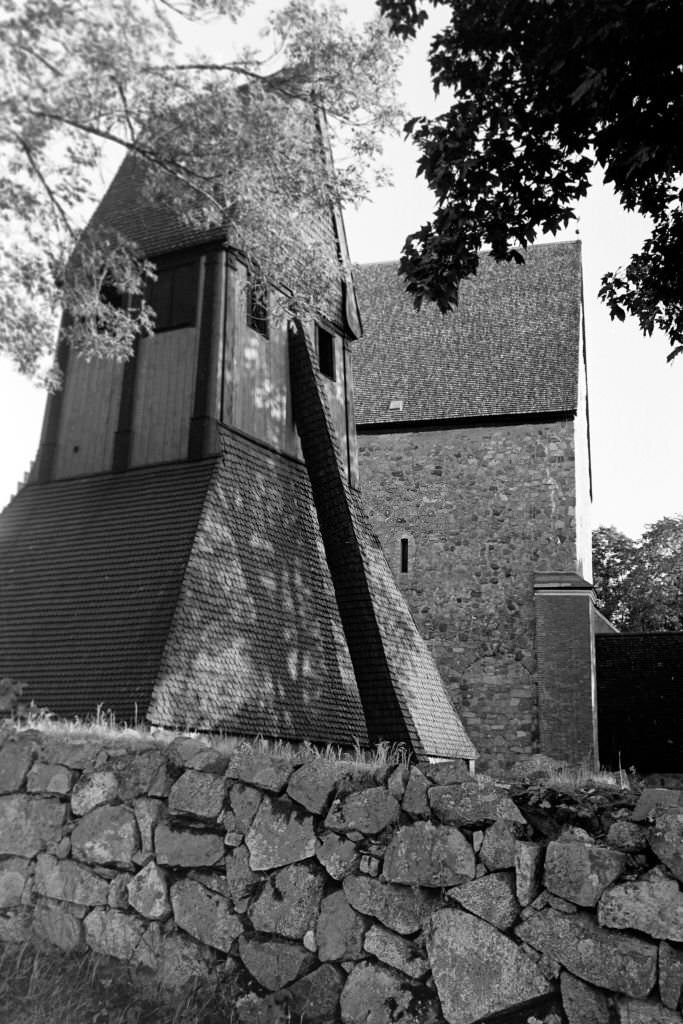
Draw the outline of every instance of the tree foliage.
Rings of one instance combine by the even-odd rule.
[[[668,334],[672,347],[669,359],[683,351],[683,144],[679,127],[683,114],[683,62],[680,55],[680,3],[669,0],[430,0],[431,6],[450,9],[450,23],[431,39],[430,66],[435,90],[453,96],[449,110],[436,118],[417,117],[405,127],[420,150],[419,169],[437,198],[433,219],[407,238],[400,266],[418,308],[423,298],[435,301],[444,312],[457,304],[459,282],[476,271],[482,246],[489,245],[495,259],[523,261],[523,252],[540,231],[555,233],[572,219],[577,201],[587,193],[591,168],[597,161],[624,207],[650,218],[651,235],[625,268],[604,276],[600,293],[614,319],[633,315],[646,335],[658,328]],[[427,0],[377,0],[399,37],[411,37],[427,18]]]
[[[664,518],[648,527],[638,541],[633,541],[613,527],[602,527],[593,533],[593,563],[594,585],[600,609],[617,628],[626,632],[683,631],[683,515]]]
[[[400,117],[395,91],[400,45],[378,13],[362,30],[349,25],[336,1],[288,0],[266,19],[265,34],[259,35],[245,0],[4,0],[0,17],[0,351],[8,352],[22,370],[31,374],[54,341],[55,311],[65,309],[63,330],[71,344],[88,355],[128,356],[135,333],[151,329],[155,313],[141,298],[153,269],[124,237],[83,229],[98,193],[96,173],[104,160],[131,152],[146,163],[149,195],[195,226],[224,226],[231,244],[243,250],[264,278],[288,284],[290,305],[301,310],[316,308],[340,269],[334,256],[326,258],[309,227],[318,217],[329,217],[330,203],[356,202],[365,194],[376,172],[382,134]],[[326,109],[333,146],[341,158],[333,169],[321,146],[319,110]],[[106,300],[117,292],[139,296],[130,314]],[[192,49],[187,38],[207,39],[203,50]],[[234,35],[245,37],[245,16],[249,27],[244,46],[232,43]]]
[[[626,629],[631,610],[629,598],[629,578],[636,564],[635,552],[637,543],[613,527],[601,527],[593,532],[592,543],[593,581],[598,605],[603,614],[619,629]]]

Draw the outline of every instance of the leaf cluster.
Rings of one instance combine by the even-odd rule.
[[[653,229],[641,252],[634,255],[625,269],[605,275],[600,293],[614,319],[634,315],[647,335],[658,327],[668,334],[672,347],[671,358],[683,349],[683,190],[683,146],[678,128],[683,114],[683,66],[678,39],[680,6],[672,0],[431,0],[431,6],[450,9],[450,22],[431,39],[430,66],[435,91],[453,97],[449,110],[435,118],[417,117],[405,126],[420,152],[418,167],[437,199],[434,217],[406,240],[400,267],[418,308],[423,299],[434,300],[444,312],[457,305],[459,281],[476,272],[481,248],[489,245],[495,259],[523,261],[523,251],[541,232],[553,234],[573,220],[576,204],[587,192],[591,168],[598,163],[625,208],[648,216]],[[377,0],[399,37],[410,37],[425,19],[427,3],[416,0]]]
[[[639,540],[634,541],[613,527],[601,527],[593,533],[593,566],[594,586],[600,609],[619,630],[629,632],[683,631],[683,514],[664,518],[648,527]]]
[[[145,284],[152,271],[128,239],[97,230],[83,231],[98,195],[97,175],[104,162],[130,153],[145,164],[148,199],[197,228],[221,227],[233,246],[244,251],[265,278],[286,288],[292,305],[300,312],[319,307],[341,272],[333,246],[330,256],[331,206],[361,200],[375,176],[383,133],[401,118],[395,92],[401,45],[378,14],[362,30],[349,25],[336,1],[289,0],[267,19],[259,47],[234,43],[247,0],[85,0],[7,0],[1,19],[0,90],[0,303],[7,314],[0,322],[0,350],[10,354],[23,372],[33,372],[55,343],[55,312],[66,311],[61,333],[84,356],[127,357],[135,334],[152,328],[154,313],[144,302]],[[327,159],[320,132],[320,111],[327,110],[329,135],[340,159],[336,167]],[[142,297],[126,309],[102,292],[103,282],[111,295],[128,293]],[[197,23],[206,42],[202,51],[191,48]]]

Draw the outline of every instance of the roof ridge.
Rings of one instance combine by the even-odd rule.
[[[558,240],[534,242],[521,251],[526,252],[540,249],[559,248],[567,248],[573,246],[582,247],[582,238],[568,240]],[[399,265],[400,260],[396,259],[387,259],[383,260],[374,260],[366,262],[353,261],[352,267],[364,269],[370,267],[395,266]],[[485,247],[479,250],[479,255],[491,253],[491,248]],[[509,261],[497,261],[504,264]]]

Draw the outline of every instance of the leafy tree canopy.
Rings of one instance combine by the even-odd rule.
[[[230,43],[249,13],[247,0],[3,0],[0,21],[0,350],[10,354],[20,369],[31,374],[54,345],[55,315],[60,307],[67,312],[62,329],[71,343],[88,355],[128,356],[135,333],[152,327],[154,311],[140,298],[129,313],[106,300],[113,292],[141,297],[153,269],[125,238],[82,229],[97,197],[96,172],[111,149],[135,154],[147,164],[149,194],[198,226],[225,226],[231,243],[244,251],[263,277],[288,284],[290,305],[303,311],[316,308],[340,269],[333,253],[326,261],[310,229],[317,216],[329,217],[330,203],[356,202],[364,195],[377,170],[382,135],[400,116],[394,89],[401,45],[379,14],[362,29],[350,27],[336,1],[287,0],[267,19],[263,35],[250,30],[250,44],[237,48]],[[319,110],[326,109],[334,151],[342,155],[333,169],[321,144]],[[190,52],[186,39],[200,35],[213,41],[209,52]]]
[[[662,518],[647,528],[639,541],[633,541],[613,527],[601,527],[593,533],[593,563],[594,585],[600,609],[615,626],[624,632],[683,631],[683,515]]]
[[[400,264],[418,308],[423,298],[435,301],[444,312],[457,304],[459,281],[476,272],[482,246],[489,245],[495,259],[523,261],[522,252],[540,231],[555,233],[573,218],[576,202],[587,193],[591,167],[598,162],[625,208],[649,217],[652,231],[639,253],[634,254],[625,269],[605,274],[600,291],[613,319],[633,315],[646,335],[658,328],[668,334],[672,347],[669,359],[683,351],[683,143],[679,129],[683,116],[683,64],[680,46],[680,3],[670,0],[429,0],[431,6],[450,8],[450,23],[433,37],[429,58],[435,92],[453,96],[449,111],[433,119],[417,117],[405,126],[420,150],[419,169],[437,198],[433,219],[408,237]],[[397,35],[410,38],[427,19],[427,0],[377,0]]]

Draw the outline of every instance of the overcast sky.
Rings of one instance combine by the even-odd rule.
[[[612,525],[633,536],[660,517],[683,512],[683,462],[680,451],[683,434],[683,356],[667,365],[668,346],[664,337],[643,339],[633,322],[613,323],[596,297],[602,273],[626,262],[646,233],[643,221],[622,211],[609,189],[601,185],[596,174],[596,184],[579,210],[579,223],[557,238],[582,240],[589,383],[589,399],[594,492],[593,525]],[[427,218],[432,205],[428,191],[415,177],[415,153],[408,144],[397,138],[387,143],[387,160],[393,170],[393,185],[374,192],[371,202],[358,211],[347,211],[345,218],[352,260],[358,263],[398,259],[404,238]],[[0,360],[0,509],[9,500],[37,450],[45,395]],[[434,109],[426,62],[426,33],[408,53],[402,77],[405,104],[409,113],[429,113]],[[352,0],[346,5],[353,11],[368,13],[369,0]]]

